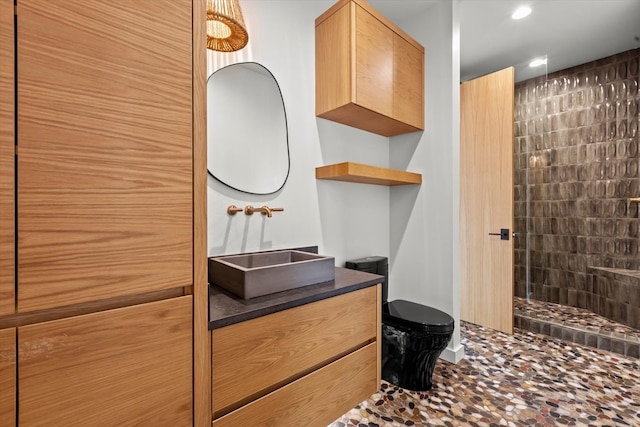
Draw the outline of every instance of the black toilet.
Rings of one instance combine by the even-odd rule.
[[[432,386],[432,375],[438,358],[444,350],[451,338],[454,328],[454,320],[450,315],[434,308],[404,300],[387,301],[388,293],[388,261],[386,257],[375,256],[345,262],[346,268],[369,272],[385,276],[382,289],[382,379],[407,390],[422,391],[429,390]]]

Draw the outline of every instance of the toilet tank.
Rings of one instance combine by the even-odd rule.
[[[384,276],[384,280],[382,284],[382,303],[386,302],[388,298],[388,258],[381,256],[372,256],[344,262],[345,263],[345,268],[367,272]]]

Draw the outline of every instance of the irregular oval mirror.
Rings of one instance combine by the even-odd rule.
[[[219,69],[210,76],[207,83],[207,110],[208,170],[210,175],[222,183],[234,189],[251,194],[273,194],[283,187],[288,177],[290,166],[286,117],[282,95],[279,86],[270,71],[258,63],[249,62],[235,64]]]

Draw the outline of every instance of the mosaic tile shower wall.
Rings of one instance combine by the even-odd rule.
[[[639,206],[628,198],[640,197],[639,146],[640,95],[639,89],[640,48],[623,53],[517,84],[515,90],[515,127],[514,156],[515,178],[515,230],[517,234],[515,258],[515,292],[518,297],[527,298],[527,266],[529,262],[529,296],[533,299],[587,309],[640,329],[640,303]],[[617,280],[610,280],[610,269],[615,269]]]

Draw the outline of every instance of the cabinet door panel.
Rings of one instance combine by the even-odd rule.
[[[358,5],[356,11],[356,82],[357,104],[392,118],[393,90],[393,39],[394,33],[386,26]]]
[[[15,328],[9,328],[0,330],[0,421],[0,426],[6,426],[15,425],[16,395],[16,335]]]
[[[350,42],[350,5],[346,5],[337,11],[332,17],[316,27],[316,48],[315,52],[316,58],[316,114],[321,115],[351,102],[352,102],[352,87],[351,62],[352,58],[351,51],[352,47]]]
[[[424,129],[424,52],[419,50],[411,44],[399,36],[394,34],[394,66],[393,117],[402,122],[406,123],[419,129]]]
[[[214,421],[213,427],[255,426],[258,419],[263,426],[293,427],[302,426],[325,426],[379,390],[379,383],[377,379],[376,364],[377,353],[376,344],[372,343],[335,361],[334,362],[291,383]]]
[[[14,222],[14,199],[15,195],[14,182],[14,149],[15,145],[14,134],[14,25],[13,0],[0,0],[0,316],[13,313],[15,309],[15,291],[14,266],[15,250],[14,235],[15,231]]]
[[[20,0],[17,25],[18,157],[18,311],[27,311],[192,284],[192,16],[190,0],[157,0],[153,2],[64,0]]]
[[[178,298],[26,326],[18,328],[19,356],[18,378],[20,386],[19,405],[19,417],[21,424],[32,426],[47,425],[83,426],[104,424],[121,426],[145,425],[190,426],[192,422],[192,296]]]

